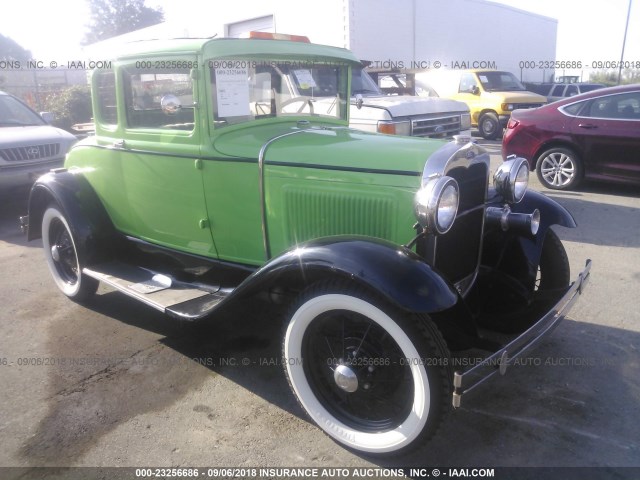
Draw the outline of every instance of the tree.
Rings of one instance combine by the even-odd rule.
[[[31,59],[31,52],[25,49],[12,39],[1,34],[0,35],[0,60],[4,60],[7,61],[12,60],[16,60],[25,61]]]
[[[113,37],[160,23],[164,20],[164,14],[161,8],[156,9],[145,6],[145,0],[88,0],[90,9],[90,22],[87,26],[88,30],[83,40],[84,45],[93,43]]]
[[[607,86],[614,86],[618,84],[618,70],[598,70],[590,74],[589,81],[596,83],[601,83]],[[623,69],[620,84],[631,84],[640,82],[640,70],[630,69]]]
[[[76,134],[71,127],[77,123],[87,123],[91,121],[92,111],[90,87],[87,85],[75,85],[50,94],[45,98],[44,109],[54,115],[53,125]]]

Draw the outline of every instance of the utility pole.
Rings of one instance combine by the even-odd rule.
[[[623,41],[620,61],[619,68],[618,79],[617,84],[620,85],[621,80],[621,76],[623,64],[625,46],[626,42],[628,26],[629,22],[632,0],[629,0],[628,10],[627,14],[626,23]]]

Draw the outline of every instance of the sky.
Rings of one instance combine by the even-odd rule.
[[[615,61],[620,59],[628,5],[629,0],[492,0],[513,7],[558,19],[558,28],[556,60],[592,60]],[[4,0],[0,20],[0,34],[10,37],[32,53],[34,59],[48,62],[52,60],[63,61],[82,57],[80,42],[83,36],[88,17],[88,8],[85,0],[66,0],[62,2],[47,0],[21,0],[8,2]],[[151,7],[163,7],[166,18],[184,18],[184,12],[198,12],[198,4],[207,4],[210,10],[213,0],[147,0],[146,4]],[[624,60],[640,61],[640,0],[633,0]],[[482,37],[491,39],[491,28],[509,28],[488,23]],[[517,32],[514,32],[514,44],[517,49]]]

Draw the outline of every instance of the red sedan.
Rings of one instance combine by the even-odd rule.
[[[513,111],[503,138],[502,151],[503,158],[513,154],[527,159],[531,170],[535,169],[542,184],[551,189],[566,189],[575,188],[583,178],[620,182],[640,185],[640,84],[601,89],[565,99],[534,109]]]

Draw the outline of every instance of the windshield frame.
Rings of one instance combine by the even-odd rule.
[[[211,109],[211,123],[214,129],[250,124],[261,121],[293,121],[306,120],[336,122],[343,124],[348,122],[349,89],[351,63],[330,58],[326,59],[259,58],[238,56],[231,58],[215,58],[206,61],[208,90],[207,96]],[[231,99],[230,95],[235,95],[235,100]],[[226,89],[220,88],[221,83]]]

